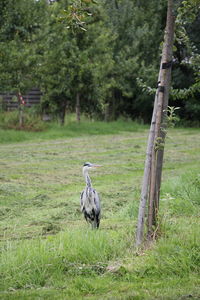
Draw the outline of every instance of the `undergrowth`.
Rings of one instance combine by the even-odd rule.
[[[4,112],[0,112],[0,129],[7,129],[7,130],[11,129],[21,131],[31,131],[35,132],[39,131],[39,132],[44,130],[47,128],[46,124],[42,121],[40,116],[37,114],[35,114],[33,110],[29,109],[24,109],[23,116],[23,123],[21,127],[19,124],[19,111],[17,110]]]

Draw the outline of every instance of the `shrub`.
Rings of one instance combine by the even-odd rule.
[[[36,131],[41,131],[45,129],[45,125],[41,118],[39,114],[35,113],[34,108],[25,108],[23,114],[23,121],[24,121],[22,126],[20,126],[19,121],[19,111],[17,110],[4,112],[0,112],[0,128],[5,129],[15,129],[19,130]]]

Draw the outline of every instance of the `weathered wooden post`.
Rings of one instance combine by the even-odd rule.
[[[146,209],[147,199],[148,201],[148,213],[147,226],[148,238],[151,239],[153,231],[153,226],[156,222],[159,204],[159,198],[163,160],[164,142],[165,134],[163,129],[164,125],[163,122],[168,104],[169,91],[171,75],[173,41],[174,33],[174,23],[175,19],[173,13],[173,0],[168,0],[167,20],[166,25],[160,70],[158,78],[158,86],[155,97],[154,106],[150,130],[148,139],[144,172],[141,195],[136,233],[136,246],[138,246],[142,243],[144,235],[144,226]]]
[[[22,92],[18,92],[18,99],[19,115],[19,127],[22,128],[24,124],[24,108],[25,102],[23,97],[21,93]]]

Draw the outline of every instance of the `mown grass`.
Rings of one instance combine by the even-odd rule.
[[[200,236],[199,232],[200,200],[200,176],[199,169],[200,131],[191,129],[174,129],[169,132],[166,145],[160,208],[160,238],[147,248],[138,250],[134,248],[134,234],[137,217],[141,180],[142,179],[147,135],[147,129],[131,123],[108,124],[92,123],[98,129],[98,135],[90,132],[91,123],[84,123],[81,136],[74,129],[72,137],[59,133],[56,127],[54,139],[49,131],[31,139],[31,135],[20,143],[13,138],[11,143],[6,142],[1,145],[0,157],[1,171],[0,179],[1,251],[1,291],[0,298],[5,299],[162,299],[198,299],[200,295]],[[81,170],[81,166],[84,161],[91,161],[104,165],[98,171],[91,174],[93,184],[102,197],[102,219],[99,231],[92,231],[84,221],[79,208],[79,195],[84,186]],[[110,131],[106,134],[106,126],[110,126]]]

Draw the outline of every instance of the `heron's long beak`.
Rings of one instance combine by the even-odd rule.
[[[99,168],[97,167],[102,167],[102,165],[93,164],[92,167]]]

